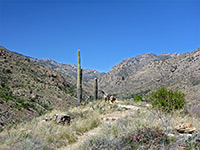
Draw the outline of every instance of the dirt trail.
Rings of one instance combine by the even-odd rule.
[[[107,123],[113,123],[118,119],[128,116],[129,116],[141,109],[141,108],[134,106],[130,105],[126,105],[130,108],[127,110],[119,111],[115,111],[111,113],[105,114],[100,115],[101,121],[102,119],[102,124]],[[98,132],[102,132],[99,130],[101,129],[98,125],[98,127],[91,130],[78,137],[77,143],[76,141],[74,144],[69,145],[65,147],[63,147],[59,150],[78,150],[79,145],[81,145],[87,137],[98,134]],[[124,104],[123,106],[125,106]]]

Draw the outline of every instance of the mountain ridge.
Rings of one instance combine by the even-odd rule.
[[[185,62],[183,66],[187,67],[188,61],[184,60],[184,55],[188,59],[192,58],[194,53],[199,53],[199,48],[192,52],[188,52],[183,54],[177,53],[172,54],[166,53],[158,54],[158,55],[151,53],[144,54],[122,60],[121,62],[113,66],[108,73],[101,73],[94,71],[96,70],[85,69],[85,73],[83,70],[83,86],[88,95],[93,95],[93,79],[98,78],[99,89],[106,91],[108,93],[115,95],[119,98],[129,98],[133,97],[138,94],[146,95],[155,88],[156,89],[162,86],[166,86],[166,87],[175,89],[174,85],[176,82],[179,86],[177,89],[187,93],[187,96],[190,90],[193,94],[191,95],[196,95],[191,90],[193,86],[189,87],[187,86],[192,84],[189,81],[195,80],[191,82],[199,82],[199,73],[195,76],[193,72],[191,76],[190,73],[193,70],[189,71],[183,68],[182,69],[177,75],[177,69],[175,64],[179,64],[179,68],[181,68],[181,61]],[[70,81],[76,87],[76,70],[77,66],[75,65],[66,64],[62,63],[58,63],[50,59],[41,59],[40,62],[46,63],[45,66],[52,65],[49,67],[55,67],[54,69],[59,72],[64,76],[66,80]],[[182,83],[179,78],[180,78],[184,81],[185,79],[187,82],[183,85],[179,84]],[[190,98],[194,100],[196,96],[189,96],[185,98]],[[196,66],[198,67],[200,63],[195,62]],[[193,89],[199,93],[195,86]],[[92,76],[88,76],[91,70]],[[66,70],[63,72],[63,65]],[[187,76],[185,71],[189,72]],[[50,65],[48,61],[52,61]],[[181,77],[182,75],[183,73],[184,77]],[[69,67],[68,69],[65,68]],[[179,81],[180,83],[177,83]]]
[[[177,88],[177,89],[187,93],[187,94],[192,91],[192,87],[190,81],[195,82],[199,88],[199,82],[200,74],[198,70],[199,69],[195,70],[193,66],[200,68],[200,64],[199,59],[200,47],[198,49],[190,53],[181,54],[177,53],[173,54],[163,54],[157,55],[150,53],[137,56],[137,57],[126,59],[117,64],[105,75],[101,78],[99,82],[100,88],[104,89],[109,93],[116,95],[122,98],[127,97],[131,98],[136,94],[146,94],[153,90],[158,88],[161,86],[166,86],[169,88],[176,88],[173,84],[177,83],[177,84],[182,87],[180,78],[182,79],[182,81],[186,80],[186,83],[184,83],[185,88],[189,90],[184,90],[184,88]],[[192,100],[196,98],[196,99],[200,100],[195,96],[186,96],[187,99],[193,97]],[[199,93],[200,91],[194,86],[196,92]],[[178,84],[177,81],[180,81]],[[195,95],[193,91],[193,95]]]

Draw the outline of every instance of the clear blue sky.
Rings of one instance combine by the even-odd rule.
[[[29,56],[36,58],[50,58],[58,62],[73,64],[77,64],[77,49],[81,49],[82,67],[107,72],[116,64],[126,58],[134,57],[138,55],[151,52],[156,54],[160,54],[164,52],[171,53],[179,52],[180,53],[190,52],[200,47],[200,1],[184,0],[171,1],[173,0],[164,1],[158,0],[150,1],[123,0],[119,1],[113,0],[96,0],[92,1],[88,0],[76,0],[72,1],[64,0],[41,0],[34,1],[0,0],[0,44],[10,50]]]

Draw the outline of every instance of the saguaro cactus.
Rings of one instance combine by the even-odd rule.
[[[97,100],[98,96],[98,87],[97,78],[95,78],[94,81],[94,100]]]
[[[78,61],[77,76],[77,106],[80,106],[80,104],[82,100],[82,72],[81,65],[80,54],[80,50],[78,50]]]

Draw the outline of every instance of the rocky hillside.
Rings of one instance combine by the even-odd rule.
[[[51,68],[63,74],[67,77],[71,79],[73,79],[71,80],[67,79],[70,81],[71,81],[75,82],[75,85],[77,81],[74,81],[74,79],[76,80],[77,73],[77,66],[75,65],[60,63],[58,63],[48,58],[46,59],[31,59],[32,61],[44,66]],[[87,69],[83,69],[83,81],[87,82],[92,79],[97,78],[103,77],[102,76],[106,73],[101,73],[95,70]]]
[[[52,69],[60,73],[61,73],[65,80],[72,84],[75,88],[76,85],[77,71],[77,66],[75,65],[70,64],[58,63],[53,60],[48,58],[46,59],[37,59],[31,58],[31,61],[38,64]],[[91,96],[93,96],[93,86],[94,78],[100,78],[106,73],[101,73],[95,70],[89,69],[83,69],[83,98],[86,99],[91,99]]]
[[[116,65],[105,75],[100,79],[100,88],[105,90],[107,92],[118,96],[122,98],[130,98],[137,94],[146,94],[151,91],[155,90],[161,86],[166,86],[166,87],[183,91],[186,95],[187,100],[197,101],[196,100],[200,101],[200,96],[199,98],[200,92],[200,48],[193,52],[180,55],[181,54],[168,54],[164,53],[160,55],[157,55],[150,53],[138,56],[134,58],[125,59],[120,63]]]
[[[66,82],[64,78],[60,74],[53,70],[34,63],[30,61],[31,58],[12,52],[0,46],[0,131],[6,126],[10,123],[14,123],[19,122],[24,119],[31,118],[41,114],[47,110],[58,107],[62,107],[66,108],[70,105],[74,104],[75,100],[74,95],[75,95],[75,91],[70,83]]]

